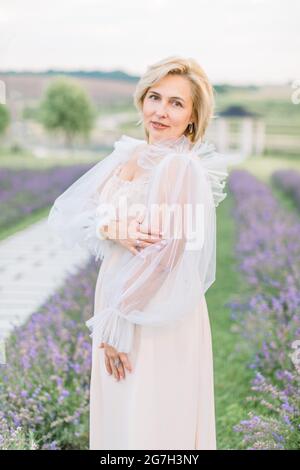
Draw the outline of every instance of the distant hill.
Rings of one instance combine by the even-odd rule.
[[[130,75],[120,70],[110,71],[109,72],[97,70],[88,71],[82,70],[75,70],[69,71],[57,69],[48,69],[50,70],[36,72],[36,71],[0,71],[0,75],[5,76],[19,75],[24,76],[47,76],[51,77],[57,75],[63,75],[76,77],[81,78],[90,78],[112,80],[123,80],[132,82],[136,82],[140,77],[138,76]]]
[[[19,109],[25,106],[36,106],[41,98],[42,94],[47,87],[56,77],[63,76],[67,76],[80,83],[87,92],[96,106],[110,106],[116,103],[126,103],[132,101],[132,95],[139,77],[130,75],[122,71],[113,71],[109,72],[99,71],[67,71],[58,69],[37,72],[33,71],[10,71],[0,72],[0,79],[5,83],[6,89],[6,99],[8,107],[12,110],[14,116],[17,116],[15,109],[17,105]]]

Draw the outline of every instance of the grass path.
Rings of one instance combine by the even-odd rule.
[[[217,277],[215,283],[208,292],[206,296],[210,318],[212,331],[214,362],[215,388],[217,435],[217,449],[239,449],[243,448],[240,434],[233,431],[232,427],[241,420],[248,418],[247,412],[253,408],[253,403],[249,403],[245,400],[250,391],[250,382],[254,372],[246,366],[251,360],[252,356],[245,346],[239,351],[240,336],[232,330],[233,322],[230,318],[230,309],[224,306],[225,303],[238,296],[247,294],[247,286],[242,277],[237,270],[234,251],[235,239],[235,228],[234,221],[231,215],[231,210],[234,205],[233,197],[228,193],[227,199],[217,208]]]
[[[230,194],[217,210],[217,277],[215,283],[208,292],[206,297],[210,316],[212,330],[214,361],[217,434],[217,449],[239,449],[243,448],[240,434],[233,431],[232,427],[241,420],[248,418],[247,414],[249,410],[265,413],[265,409],[256,404],[246,401],[246,397],[251,394],[250,383],[254,372],[246,366],[251,361],[252,355],[245,347],[239,350],[241,339],[233,330],[233,322],[230,318],[230,309],[224,306],[227,302],[240,296],[247,295],[247,284],[237,269],[234,250],[235,242],[235,224],[231,214],[234,204],[233,198]],[[300,161],[291,161],[287,159],[271,159],[262,161],[256,158],[241,166],[270,186],[274,195],[285,209],[300,214],[293,200],[272,184],[271,177],[272,172],[279,168],[293,168],[300,172]]]

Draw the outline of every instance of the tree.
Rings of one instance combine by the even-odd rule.
[[[4,134],[6,130],[10,123],[10,115],[8,110],[6,106],[2,104],[0,104],[0,135]]]
[[[85,91],[77,83],[72,80],[61,77],[52,82],[47,89],[42,99],[40,106],[40,120],[46,129],[50,131],[61,131],[65,136],[67,145],[72,146],[75,135],[88,136],[93,126],[95,117],[95,111]]]

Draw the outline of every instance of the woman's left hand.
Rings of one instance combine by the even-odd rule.
[[[130,372],[132,372],[132,368],[127,353],[118,352],[115,348],[108,344],[102,342],[98,348],[104,348],[106,369],[111,376],[112,373],[118,382],[121,378],[125,379],[125,367]],[[115,366],[114,361],[119,358],[120,362],[118,367]]]

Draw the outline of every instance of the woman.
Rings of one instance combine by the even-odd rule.
[[[141,115],[147,141],[123,135],[114,145],[114,151],[85,174],[57,199],[49,215],[49,223],[60,235],[66,247],[72,248],[76,243],[89,249],[96,259],[102,259],[95,291],[94,314],[86,323],[92,331],[93,342],[90,393],[90,449],[216,449],[212,346],[209,318],[204,294],[215,279],[216,249],[216,219],[215,208],[226,196],[223,190],[228,173],[223,156],[217,153],[212,145],[201,141],[212,116],[214,106],[213,89],[203,69],[192,59],[170,57],[151,66],[141,78],[135,90],[134,102]]]

